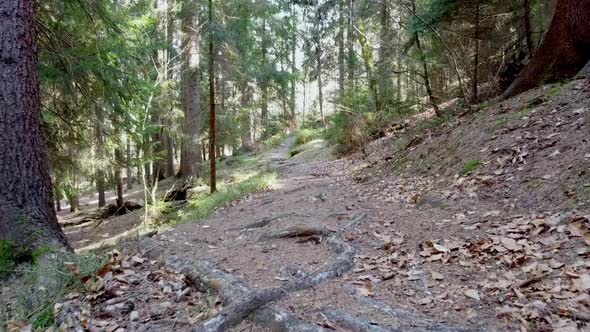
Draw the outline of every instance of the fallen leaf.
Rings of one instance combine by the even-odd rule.
[[[466,296],[472,299],[479,301],[481,300],[480,296],[477,290],[471,289],[469,289],[464,292],[465,296]]]
[[[579,291],[586,291],[590,289],[590,275],[584,274],[579,276],[581,277],[574,279],[573,284],[574,288]]]
[[[443,280],[444,278],[444,276],[442,274],[435,271],[433,271],[431,276],[432,276],[433,281],[434,280]]]
[[[517,251],[523,248],[520,246],[514,239],[506,237],[501,237],[500,239],[500,243],[507,249],[513,251]]]
[[[357,287],[357,291],[360,295],[364,296],[368,296],[366,297],[373,295],[374,286],[371,281],[365,281],[361,287]]]

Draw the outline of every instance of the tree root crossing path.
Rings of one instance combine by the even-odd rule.
[[[211,318],[192,327],[193,331],[239,331],[243,330],[274,331],[460,331],[467,330],[459,325],[450,326],[438,319],[434,319],[391,301],[384,301],[372,295],[378,287],[391,287],[383,281],[393,278],[386,274],[373,281],[374,276],[360,279],[350,274],[363,268],[363,262],[358,258],[380,248],[381,244],[362,239],[362,235],[376,219],[371,204],[360,204],[351,188],[353,180],[349,175],[350,161],[332,161],[294,162],[288,159],[288,152],[294,140],[290,137],[280,147],[264,156],[264,161],[279,171],[280,179],[273,190],[255,194],[245,200],[219,211],[213,216],[200,222],[183,224],[166,233],[141,240],[143,255],[178,271],[189,277],[199,289],[218,293],[223,300],[223,309]]]

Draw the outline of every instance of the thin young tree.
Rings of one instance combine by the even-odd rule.
[[[209,148],[210,170],[210,191],[212,193],[217,191],[216,180],[216,139],[215,96],[215,58],[214,37],[213,6],[212,0],[209,0],[209,9],[208,7],[209,15],[209,73],[210,111],[209,134]]]

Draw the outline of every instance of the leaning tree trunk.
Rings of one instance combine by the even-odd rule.
[[[53,196],[46,149],[46,144],[42,128],[39,89],[37,76],[35,2],[31,0],[2,0],[0,7],[0,95],[0,240],[9,241],[15,245],[29,249],[46,244],[54,245],[59,244],[69,248],[66,238],[58,223],[53,203]]]
[[[556,6],[555,13],[549,29],[545,35],[543,41],[529,63],[502,96],[506,98],[522,93],[543,83],[557,81],[573,77],[590,59],[590,10],[590,0],[558,0]]]

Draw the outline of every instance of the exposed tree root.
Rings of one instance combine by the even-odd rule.
[[[322,327],[316,324],[302,320],[298,318],[286,311],[281,309],[270,307],[263,307],[253,313],[250,318],[254,322],[263,325],[272,331],[281,332],[332,332],[334,331]]]
[[[283,214],[272,217],[262,218],[264,219],[249,224],[243,227],[230,229],[231,230],[236,231],[234,230],[247,231],[252,229],[261,228],[262,228],[266,226],[279,219],[280,219],[292,216],[297,216],[297,214],[295,213],[287,213]]]
[[[334,232],[324,228],[312,226],[299,225],[295,225],[278,231],[270,234],[266,234],[261,237],[263,239],[270,239],[291,238],[308,237],[317,235],[320,236],[330,236]]]
[[[340,276],[353,267],[354,248],[344,242],[335,234],[325,240],[328,246],[332,248],[338,255],[335,260],[304,276],[280,287],[257,290],[252,290],[233,276],[216,268],[210,263],[206,261],[175,257],[164,258],[164,264],[182,272],[194,281],[198,288],[208,288],[216,290],[223,294],[227,301],[222,311],[214,317],[194,328],[193,331],[223,331],[238,324],[259,309],[269,303],[281,299],[291,292],[314,287],[326,280],[335,278]],[[321,329],[292,317],[288,313],[273,309],[265,308],[265,310],[257,313],[252,318],[257,322],[266,326],[276,326],[279,331],[321,331]],[[162,260],[166,250],[155,243],[153,239],[142,239],[142,246],[151,249],[144,254],[151,259]],[[286,329],[291,325],[293,329]],[[322,234],[328,234],[323,230]]]
[[[348,331],[357,332],[383,332],[394,331],[382,327],[365,319],[361,318],[355,317],[349,314],[334,310],[325,310],[320,313],[331,323],[339,327]]]
[[[333,279],[341,276],[352,268],[355,251],[353,247],[344,241],[336,234],[325,237],[323,242],[333,250],[337,255],[336,259],[323,265],[316,270],[308,273],[298,270],[296,274],[297,279],[290,281],[280,287],[257,290],[251,289],[234,276],[219,269],[207,261],[172,256],[166,257],[166,250],[154,240],[149,238],[143,238],[140,244],[142,248],[150,248],[143,255],[149,258],[159,260],[167,266],[179,271],[191,279],[199,290],[205,291],[212,289],[222,294],[224,299],[224,308],[215,316],[193,328],[195,332],[225,331],[246,319],[268,328],[273,331],[298,332],[302,331],[317,332],[330,330],[317,324],[299,319],[292,314],[279,308],[269,307],[270,303],[286,297],[289,293],[316,287],[326,280]],[[423,320],[410,313],[392,308],[381,302],[357,295],[359,302],[373,309],[381,311],[400,322],[400,326],[412,326],[412,331],[458,331]],[[372,332],[391,331],[364,319],[340,312],[327,310],[322,312],[329,322],[347,330]],[[322,230],[325,235],[326,230]]]
[[[366,211],[364,211],[359,213],[343,228],[346,230],[357,227],[362,222],[368,217],[368,212]]]
[[[446,326],[428,321],[410,312],[392,307],[385,303],[359,294],[353,287],[346,287],[345,291],[355,297],[359,302],[367,307],[381,312],[389,316],[398,322],[398,325],[414,326],[413,327],[412,331],[429,331],[452,332],[458,332],[466,330]]]

